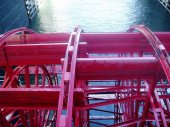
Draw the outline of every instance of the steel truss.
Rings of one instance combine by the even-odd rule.
[[[170,33],[154,33],[144,26],[133,26],[125,33],[84,33],[82,29],[78,26],[72,33],[52,33],[40,34],[26,28],[15,29],[0,36],[0,61],[1,73],[4,77],[0,89],[0,127],[54,127],[69,127],[73,126],[78,127],[115,127],[119,126],[134,127],[140,126],[157,127],[166,127],[170,126],[170,59],[169,55],[170,49]]]

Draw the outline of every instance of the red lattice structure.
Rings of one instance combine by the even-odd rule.
[[[170,52],[170,33],[154,33],[143,26],[134,26],[124,33],[85,33],[79,26],[71,33],[52,33],[40,34],[26,28],[22,28],[10,31],[0,36],[0,63],[2,79],[3,80],[0,89],[0,127],[88,127],[116,127],[120,126],[125,127],[166,127],[170,126],[170,58],[168,52]]]

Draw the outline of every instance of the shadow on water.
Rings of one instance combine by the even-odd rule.
[[[38,13],[36,18],[32,22],[29,27],[39,32],[55,32],[68,31],[72,31],[75,26],[81,25],[86,32],[118,32],[125,31],[131,26],[137,24],[142,24],[150,28],[154,31],[170,31],[170,15],[164,8],[157,0],[92,0],[54,0],[44,0],[40,7],[39,13]]]

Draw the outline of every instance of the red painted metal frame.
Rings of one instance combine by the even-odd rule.
[[[79,25],[72,33],[54,33],[40,34],[26,28],[15,29],[6,33],[0,37],[0,69],[5,71],[4,79],[0,89],[0,127],[17,127],[21,126],[26,127],[54,127],[69,127],[73,126],[78,127],[102,126],[106,127],[127,126],[127,127],[146,126],[166,127],[170,126],[170,96],[169,94],[170,88],[169,84],[170,80],[170,58],[168,53],[170,52],[170,33],[154,33],[144,26],[134,26],[129,29],[127,33],[84,33]],[[136,30],[140,32],[132,32]]]

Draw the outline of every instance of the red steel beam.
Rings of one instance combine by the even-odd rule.
[[[5,88],[0,88],[0,107],[3,108],[14,109],[12,108],[25,109],[54,109],[58,108],[56,106],[60,89],[55,87],[53,88],[25,88],[9,88],[3,89]],[[105,105],[106,104],[110,104],[121,103],[129,101],[140,100],[144,100],[147,98],[144,96],[134,96],[134,97],[118,99],[115,99],[104,102],[93,104],[84,105],[80,104],[81,105],[80,109],[83,110],[87,108],[91,109],[92,108]],[[79,89],[75,89],[75,96],[76,102],[84,102],[80,100],[85,97],[83,95],[83,90]],[[170,95],[159,95],[159,98],[166,99],[166,98],[170,98]],[[121,88],[128,91],[129,87],[125,88]],[[112,92],[113,92],[114,89],[112,89]],[[109,91],[110,93],[111,91],[111,90]],[[98,93],[98,91],[95,92]],[[117,87],[114,88],[116,89]],[[106,91],[107,93],[107,90]],[[19,93],[21,94],[18,94]]]
[[[99,77],[100,80],[103,75],[105,72],[103,79],[110,79],[113,77],[117,77],[122,75],[127,76],[131,76],[133,75],[137,77],[140,76],[153,76],[157,70],[158,62],[156,58],[154,57],[122,57],[118,58],[117,57],[113,58],[77,58],[77,67],[76,65],[78,75],[77,76],[78,78],[83,79],[97,79],[93,77]],[[49,46],[45,45],[41,46],[32,46],[24,48],[21,50],[17,49],[16,54],[12,53],[15,49],[14,47],[11,49],[7,50],[8,58],[8,63],[11,65],[19,65],[17,64],[24,65],[30,65],[39,64],[37,65],[46,64],[61,64],[61,57],[63,56],[58,56],[54,54],[61,54],[56,50],[55,49],[55,45]],[[3,58],[0,62],[0,65],[5,65],[6,63],[5,57],[3,61]],[[104,73],[100,73],[100,69],[102,72]]]
[[[56,86],[49,88],[39,88],[35,87],[29,88],[0,88],[0,108],[13,109],[15,108],[20,109],[57,109],[58,97],[59,97],[60,87],[54,87]],[[82,99],[84,98],[83,94],[83,90],[81,89],[76,88],[75,90],[74,88],[74,94],[76,101],[78,105],[80,104],[81,106],[85,104],[82,103],[84,103]],[[66,106],[65,104],[64,106]],[[3,114],[4,116],[4,113]]]
[[[116,58],[78,58],[77,61],[77,78],[80,79],[99,80],[101,79],[105,80],[114,79],[121,78],[119,79],[130,77],[142,77],[149,78],[155,75],[155,73],[157,70],[157,65],[158,67],[157,60],[153,57],[123,57],[119,58],[115,57]]]
[[[125,126],[129,126],[135,123],[138,123],[142,121],[149,121],[147,122],[151,121],[155,121],[154,117],[140,117],[142,118],[137,118],[125,121],[125,122],[118,123],[113,125],[108,126],[108,127],[112,127]],[[161,119],[158,120],[161,121]]]
[[[91,53],[103,53],[114,52],[137,52],[142,51],[151,52],[153,51],[149,44],[143,35],[142,35],[138,33],[82,33],[81,35],[80,42],[87,42],[87,47],[85,48],[79,48],[82,49],[81,51],[85,50]],[[25,35],[26,41],[29,44],[33,44],[50,43],[59,43],[68,42],[68,41],[70,34],[71,33],[52,33],[48,34],[30,34],[32,35],[27,34]],[[170,43],[169,45],[170,40],[169,37],[170,33],[155,33],[158,37],[163,43],[167,49],[169,52],[170,50]],[[8,43],[6,44],[23,44],[19,41],[21,41],[21,36],[15,35],[14,35],[7,40]]]
[[[59,64],[61,60],[64,56],[65,50],[65,45],[68,45],[65,43],[56,43],[54,44],[37,44],[13,45],[5,46],[4,49],[6,52],[7,56],[9,60],[9,64],[12,65],[24,65],[41,64],[39,65],[46,64]],[[4,56],[4,55],[1,51],[0,55],[1,63],[0,61],[0,66],[4,66],[6,64]]]
[[[47,109],[51,108],[52,109],[56,109],[57,102],[59,94],[59,90],[61,89],[55,88],[20,88],[0,88],[0,106],[1,108],[16,109],[14,108],[21,109]]]
[[[78,107],[79,110],[85,110],[97,107],[104,106],[112,104],[123,103],[131,101],[139,100],[144,101],[146,100],[146,96],[133,96],[131,97],[127,97],[119,99],[114,99],[102,102],[95,103],[86,105],[82,107]]]

